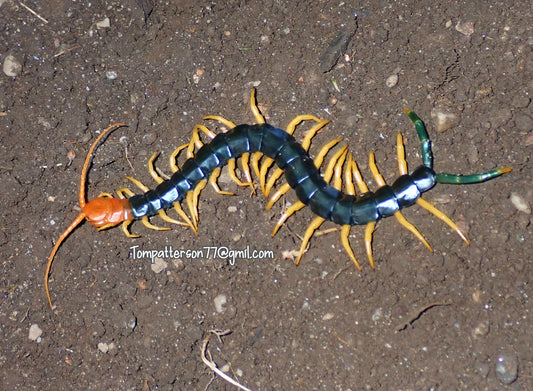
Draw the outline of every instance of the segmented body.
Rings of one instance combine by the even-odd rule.
[[[239,125],[226,133],[220,133],[208,144],[203,145],[196,155],[185,162],[180,170],[174,173],[170,179],[159,184],[155,189],[130,197],[129,201],[134,218],[139,219],[145,216],[155,216],[159,210],[170,208],[173,203],[182,201],[188,192],[192,191],[201,180],[207,180],[214,169],[224,167],[229,159],[237,159],[244,153],[260,152],[274,160],[278,167],[284,171],[285,179],[302,203],[309,206],[316,215],[340,225],[358,225],[377,221],[415,203],[422,193],[432,188],[436,183],[436,175],[432,169],[424,166],[418,167],[413,173],[400,176],[391,186],[387,185],[381,187],[375,192],[368,192],[360,196],[346,194],[327,184],[311,158],[294,137],[283,130],[266,124]]]

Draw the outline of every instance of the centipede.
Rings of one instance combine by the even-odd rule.
[[[390,185],[386,183],[376,164],[374,152],[370,152],[368,165],[378,189],[370,191],[353,156],[345,145],[340,148],[341,138],[337,138],[325,144],[313,158],[308,154],[312,139],[329,122],[312,115],[300,115],[291,120],[285,130],[268,124],[258,107],[253,88],[250,98],[250,107],[256,123],[238,125],[220,115],[208,115],[202,119],[221,123],[226,131],[216,134],[204,125],[195,125],[190,141],[178,147],[169,157],[172,175],[166,178],[156,170],[154,162],[160,153],[155,152],[148,161],[148,169],[157,186],[151,189],[135,178],[126,177],[143,192],[136,194],[128,188],[117,189],[117,198],[109,193],[102,193],[91,201],[86,201],[86,182],[94,151],[107,134],[125,125],[121,123],[113,124],[101,132],[89,149],[81,173],[79,192],[80,213],[61,235],[53,247],[46,266],[44,285],[49,306],[54,311],[49,286],[49,279],[54,258],[61,244],[85,219],[100,231],[120,225],[126,237],[135,238],[140,236],[130,232],[130,225],[138,219],[148,228],[156,230],[168,230],[172,228],[154,225],[149,219],[156,215],[166,222],[190,228],[194,233],[198,233],[200,193],[209,183],[217,194],[234,195],[220,188],[217,181],[223,167],[227,166],[229,176],[238,186],[250,187],[255,194],[256,186],[252,178],[252,169],[259,182],[259,188],[268,200],[266,207],[267,211],[284,195],[293,189],[298,199],[282,213],[272,232],[273,237],[290,216],[307,206],[316,215],[305,230],[295,261],[297,266],[306,251],[312,237],[326,220],[339,226],[342,246],[357,269],[362,270],[349,241],[351,226],[366,225],[364,236],[365,249],[370,267],[375,268],[372,248],[373,234],[378,220],[393,216],[431,251],[432,247],[418,229],[405,218],[401,210],[416,204],[446,223],[466,244],[470,244],[466,235],[453,220],[421,196],[438,184],[473,184],[485,182],[510,172],[511,168],[495,169],[484,173],[471,175],[436,173],[433,169],[433,156],[430,139],[424,123],[412,110],[404,109],[405,113],[413,123],[420,143],[422,164],[409,174],[402,134],[398,132],[396,143],[399,177]],[[299,125],[307,120],[313,124],[299,143],[293,135]],[[186,154],[186,161],[179,167],[177,161],[181,152]],[[179,219],[171,217],[165,212],[174,208]],[[275,185],[284,174],[285,182],[274,191]],[[240,159],[241,176],[237,174],[236,159]],[[182,204],[186,204],[189,214],[185,211]]]

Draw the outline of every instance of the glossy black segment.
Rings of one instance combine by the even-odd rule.
[[[267,157],[275,158],[278,153],[288,140],[294,140],[294,138],[283,130],[278,128],[272,127],[270,126],[267,132],[266,130],[263,139],[262,151]]]
[[[355,201],[356,197],[352,195],[342,194],[338,200],[331,214],[331,219],[334,223],[342,225],[351,225],[351,213],[352,205]]]
[[[204,172],[200,166],[199,167],[194,158],[193,159],[189,159],[185,162],[180,170],[181,174],[193,185],[193,189],[197,183],[206,178],[209,174],[209,172]]]
[[[314,213],[319,216],[327,220],[331,220],[331,216],[334,209],[339,198],[341,197],[342,193],[336,189],[329,186],[323,188],[318,190],[312,197],[309,202],[309,206]]]
[[[411,176],[419,191],[422,193],[427,191],[434,187],[436,183],[436,174],[432,169],[425,166],[419,166],[411,175]]]
[[[145,193],[144,194],[146,201],[148,205],[148,211],[147,215],[148,217],[152,216],[156,214],[158,210],[162,209],[162,203],[157,193],[153,190],[150,190]]]
[[[220,167],[221,161],[211,148],[210,144],[206,144],[198,151],[194,157],[194,159],[199,167],[201,167],[203,171],[207,173],[211,173],[215,168]]]
[[[149,206],[144,195],[145,194],[138,194],[129,198],[128,201],[129,201],[133,216],[136,220],[148,214]]]
[[[293,188],[294,188],[309,177],[318,174],[318,170],[314,164],[313,160],[307,155],[304,155],[299,158],[294,160],[285,166],[284,171],[287,183]]]
[[[284,145],[282,147],[274,158],[279,168],[283,169],[289,164],[295,160],[302,157],[306,155],[306,151],[302,147],[297,141],[293,139],[294,140],[290,140]]]
[[[360,225],[379,220],[380,216],[377,211],[376,204],[372,192],[369,192],[357,197],[355,201],[352,205],[350,212],[350,225]]]
[[[183,175],[181,171],[178,171],[173,174],[169,180],[172,185],[175,186],[180,196],[180,198],[175,201],[180,201],[184,198],[186,193],[193,189],[194,185]]]
[[[410,175],[402,175],[392,184],[392,188],[396,198],[401,208],[407,207],[415,203],[421,194],[414,181]]]
[[[374,194],[374,199],[376,206],[378,214],[382,217],[387,217],[392,215],[401,208],[400,207],[391,186],[386,185],[379,188]]]
[[[250,143],[244,128],[236,127],[225,133],[225,138],[226,142],[231,150],[232,156],[239,156],[243,153],[250,151]]]
[[[307,205],[309,202],[319,190],[327,186],[326,182],[323,179],[318,173],[314,174],[305,178],[304,180],[292,187],[295,191],[297,196],[300,201]]]
[[[161,204],[163,209],[167,209],[167,208],[171,207],[172,203],[176,200],[180,198],[180,194],[178,192],[177,188],[169,181],[164,181],[155,188],[156,193],[161,200]]]
[[[236,128],[242,127],[246,129],[250,146],[250,151],[262,151],[263,140],[265,132],[269,132],[272,126],[267,124],[260,124],[251,126],[245,125],[240,125]]]
[[[216,155],[219,160],[221,165],[225,165],[230,158],[234,157],[231,150],[226,141],[226,133],[222,133],[217,135],[209,145],[214,154]]]

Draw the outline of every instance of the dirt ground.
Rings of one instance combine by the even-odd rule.
[[[0,125],[2,297],[0,312],[0,390],[228,390],[236,388],[217,376],[201,360],[202,341],[212,334],[207,350],[218,367],[252,390],[456,390],[533,389],[533,249],[531,204],[533,199],[533,104],[533,10],[531,2],[471,1],[314,1],[77,1],[53,0],[48,2],[1,0],[0,13]],[[486,183],[467,186],[439,185],[424,197],[452,217],[469,236],[469,247],[446,225],[416,205],[404,212],[433,245],[434,254],[391,218],[379,222],[374,237],[375,271],[366,262],[363,227],[352,227],[350,240],[364,271],[359,273],[341,246],[339,231],[314,237],[299,267],[284,255],[299,248],[301,235],[314,216],[308,207],[291,217],[274,238],[270,235],[281,213],[297,199],[292,191],[267,212],[265,198],[222,178],[221,187],[237,194],[223,197],[209,188],[201,192],[199,233],[175,225],[171,231],[152,231],[138,222],[131,227],[141,238],[126,238],[119,228],[99,232],[86,222],[60,247],[49,279],[56,311],[49,309],[44,290],[45,264],[54,243],[79,212],[77,188],[85,154],[100,130],[115,122],[125,122],[97,149],[89,177],[88,198],[124,187],[139,191],[124,178],[128,174],[154,187],[145,163],[154,151],[162,152],[156,166],[169,174],[168,157],[176,147],[188,142],[195,124],[204,124],[218,133],[223,129],[201,117],[217,113],[237,123],[254,123],[248,101],[253,86],[268,123],[284,128],[298,114],[311,114],[333,121],[313,140],[312,156],[328,141],[342,136],[357,160],[370,188],[377,188],[368,169],[368,153],[373,150],[387,182],[398,176],[395,147],[397,130],[403,132],[411,170],[421,163],[417,136],[402,108],[412,108],[425,120],[433,142],[436,172],[471,173],[512,166],[512,173]],[[274,257],[229,260],[213,256],[152,259],[133,257],[132,246],[139,250],[197,250],[209,247],[271,251]],[[219,341],[210,330],[230,330]],[[159,218],[151,218],[152,224],[169,226]]]

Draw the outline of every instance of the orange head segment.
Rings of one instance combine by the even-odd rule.
[[[63,233],[57,241],[49,257],[45,273],[45,285],[46,295],[50,306],[53,312],[53,304],[49,292],[48,279],[53,261],[55,255],[61,244],[76,227],[85,219],[89,220],[92,224],[101,229],[111,227],[131,218],[131,210],[128,200],[122,199],[99,197],[87,203],[85,196],[85,186],[87,177],[87,173],[93,152],[100,140],[107,134],[113,130],[125,125],[121,123],[117,123],[106,128],[94,142],[89,150],[82,170],[80,184],[79,197],[79,201],[82,211]]]
[[[131,208],[127,199],[107,198],[99,197],[93,200],[92,200],[85,205],[82,210],[85,217],[91,224],[100,229],[106,229],[117,225],[122,222],[131,219]]]

